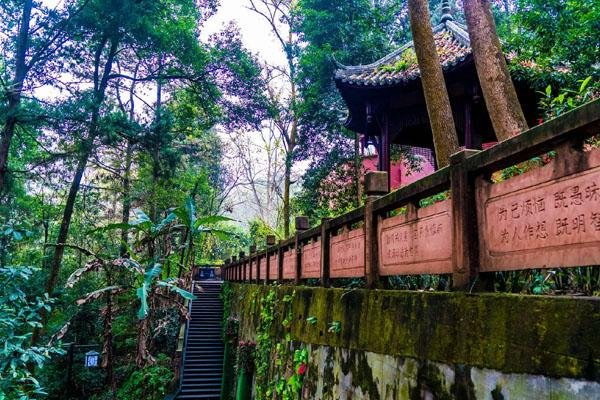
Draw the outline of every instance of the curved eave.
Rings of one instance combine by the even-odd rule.
[[[408,76],[399,78],[386,78],[379,80],[369,81],[348,79],[347,77],[335,75],[334,79],[336,85],[340,91],[343,89],[380,89],[401,88],[417,83],[421,78],[420,71],[417,70],[416,72]],[[445,75],[459,69],[473,61],[472,53],[469,52],[462,57],[458,58],[451,63],[449,63],[443,67],[443,73]]]

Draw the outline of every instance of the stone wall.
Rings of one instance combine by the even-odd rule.
[[[240,319],[240,340],[255,340],[255,333],[260,321],[261,298],[271,290],[276,290],[278,300],[292,297],[291,302],[278,301],[271,333],[275,341],[283,342],[286,335],[291,339],[291,347],[308,349],[309,363],[302,390],[304,399],[585,399],[600,398],[600,299],[465,293],[351,290],[282,286],[244,285],[231,285],[231,313]],[[329,329],[334,322],[340,329]]]

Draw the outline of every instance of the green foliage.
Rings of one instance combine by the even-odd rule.
[[[401,56],[394,64],[389,65],[385,65],[380,69],[384,72],[401,72],[405,71],[411,67],[417,65],[417,61],[416,54],[411,47],[403,52]]]
[[[271,357],[271,353],[273,346],[273,339],[271,336],[271,330],[274,319],[274,315],[276,307],[277,292],[275,288],[271,288],[265,297],[260,299],[260,305],[259,324],[256,330],[256,349],[255,364],[256,368],[255,381],[255,392],[258,400],[265,400],[272,397],[273,391],[270,386],[269,375]]]
[[[599,72],[596,66],[600,60],[600,50],[597,44],[600,43],[600,9],[594,1],[560,0],[518,0],[515,4],[515,10],[505,22],[509,25],[501,28],[507,40],[509,48],[515,50],[518,54],[518,58],[525,61],[534,61],[536,65],[528,64],[543,74],[546,70],[551,75],[558,67],[566,70],[559,79],[572,82],[577,79],[582,79],[594,73],[597,77]]]
[[[578,86],[577,90],[565,88],[560,89],[556,97],[553,92],[551,85],[548,85],[543,92],[540,92],[541,96],[540,103],[540,109],[544,112],[546,119],[554,118],[587,102],[592,98],[599,95],[600,83],[592,81],[592,76],[586,78],[578,81]]]
[[[126,381],[122,385],[118,392],[118,398],[122,400],[137,400],[141,399],[156,400],[163,400],[170,389],[170,386],[174,378],[174,374],[172,368],[170,359],[166,355],[162,354],[157,359],[157,363],[139,370],[133,371]]]
[[[256,373],[256,383],[255,387],[257,399],[270,399],[274,396],[281,399],[290,400],[296,400],[301,392],[303,377],[306,371],[308,359],[308,351],[304,348],[295,348],[289,332],[294,318],[292,305],[295,295],[295,291],[278,299],[276,287],[272,286],[266,295],[260,299],[260,315],[256,333],[257,338],[255,355]],[[283,340],[277,341],[274,336],[273,323],[278,317],[279,312],[282,317],[282,327],[284,331]]]
[[[238,374],[242,371],[248,373],[252,373],[254,369],[254,363],[256,343],[249,341],[240,341],[238,346],[237,353],[237,360]]]
[[[297,211],[317,222],[322,218],[340,214],[357,206],[356,184],[358,177],[356,171],[347,165],[354,165],[354,133],[344,128],[341,110],[345,110],[345,105],[335,85],[333,78],[336,67],[333,59],[348,65],[368,64],[385,55],[397,45],[405,41],[410,30],[405,5],[401,2],[383,2],[375,3],[364,0],[337,2],[322,0],[303,0],[298,2],[297,11],[299,23],[296,28],[303,43],[303,49],[299,58],[298,85],[302,101],[298,104],[300,119],[297,158],[311,160],[310,165],[303,177],[303,189],[295,201]],[[336,178],[331,182],[332,171]]]
[[[17,267],[9,266],[0,268],[0,340],[3,344],[0,350],[0,399],[16,399],[23,400],[40,397],[44,392],[39,382],[31,372],[31,366],[40,368],[49,362],[52,354],[65,354],[60,348],[52,344],[31,346],[31,329],[35,327],[41,327],[41,312],[50,312],[50,305],[54,302],[46,296],[33,298],[24,291],[27,282],[37,270],[31,267]]]
[[[341,322],[339,321],[333,321],[328,324],[328,332],[337,334],[341,332]]]
[[[450,291],[450,277],[447,275],[431,275],[423,274],[420,275],[391,276],[387,278],[389,288],[399,290],[425,290]]]
[[[277,237],[277,232],[265,221],[258,218],[253,220],[249,221],[249,228],[248,226],[249,235],[256,243],[258,248],[266,248],[266,237],[269,235],[276,235]]]

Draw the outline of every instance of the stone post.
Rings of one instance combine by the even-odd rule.
[[[479,152],[478,150],[463,150],[454,154],[450,158],[450,180],[453,216],[453,254],[452,263],[453,267],[452,280],[452,289],[468,290],[469,285],[478,273],[478,264],[479,260],[476,209],[473,178],[469,175],[466,165],[467,158]]]
[[[367,287],[372,288],[376,288],[381,286],[378,270],[378,240],[377,227],[379,216],[375,215],[373,208],[374,201],[389,192],[388,177],[388,173],[384,171],[370,171],[365,174],[365,191],[366,195],[364,224],[365,238],[365,274]]]
[[[321,276],[320,278],[322,287],[330,287],[330,272],[329,268],[330,262],[329,258],[330,250],[330,245],[329,224],[330,218],[323,218],[321,221]]]
[[[236,281],[237,279],[237,264],[236,266],[237,257],[235,256],[231,256],[232,263],[231,268],[231,279],[232,281]]]
[[[296,285],[300,285],[301,275],[302,251],[302,246],[299,240],[299,234],[309,229],[309,221],[308,217],[304,216],[296,216],[295,221],[296,232],[295,237],[296,263],[295,279],[294,281]]]
[[[252,283],[253,279],[252,261],[253,259],[256,255],[256,251],[257,249],[255,244],[249,246],[249,259],[248,263],[249,272],[248,277],[249,283]]]
[[[244,282],[246,279],[246,266],[245,253],[242,251],[239,252],[240,268],[240,281]]]
[[[284,255],[282,243],[283,243],[283,240],[279,240],[279,242],[277,248],[277,282],[282,284],[283,280],[283,255]]]
[[[270,264],[270,260],[269,247],[270,247],[274,246],[276,242],[276,238],[275,235],[267,235],[266,238],[267,251],[266,254],[266,269],[265,284],[268,284],[270,275],[270,270],[271,268],[275,268],[277,266],[271,266]]]

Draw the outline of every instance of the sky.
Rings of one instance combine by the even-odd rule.
[[[248,9],[249,0],[221,0],[221,4],[216,14],[205,23],[201,31],[201,40],[205,41],[210,35],[218,32],[232,21],[239,27],[242,40],[246,48],[256,56],[261,62],[265,62],[271,65],[286,65],[285,56],[280,46],[263,17]],[[231,193],[231,203],[236,204],[232,214],[233,218],[245,224],[256,216],[256,208],[252,203],[252,197],[243,187]],[[262,145],[259,132],[246,132],[258,150],[255,156],[255,160],[259,165],[263,163],[263,158],[267,156],[259,153]],[[56,90],[48,87],[44,87],[38,90],[40,97],[55,97],[61,94]],[[61,4],[63,0],[41,0],[46,6],[55,7]],[[298,177],[305,169],[306,165],[295,165],[292,176]],[[226,144],[225,133],[221,132],[222,138]],[[292,187],[293,191],[298,188]]]
[[[248,9],[249,0],[221,0],[221,5],[217,13],[207,21],[201,34],[201,40],[205,40],[208,36],[219,31],[231,21],[239,27],[243,43],[248,50],[257,56],[260,61],[273,65],[285,66],[287,62],[280,44],[271,31],[269,26],[263,17]],[[244,225],[258,216],[258,205],[248,187],[240,186],[230,193],[228,203],[233,205],[232,212],[230,216]],[[264,171],[267,155],[261,151],[264,145],[261,140],[260,132],[245,132],[256,151],[252,162],[257,164],[256,171]],[[297,181],[307,167],[306,163],[296,163],[292,170],[293,181]],[[268,219],[273,223],[276,216],[276,209]],[[228,141],[226,133],[220,132],[224,143]],[[292,185],[292,193],[298,190],[298,185]],[[223,162],[227,165],[228,161],[224,158]],[[256,177],[260,179],[264,177]]]
[[[276,63],[281,65],[285,63],[285,58],[279,44],[272,33],[262,17],[247,8],[248,4],[248,0],[221,0],[221,5],[216,15],[210,18],[207,22],[201,36],[205,38],[209,35],[218,31],[231,21],[234,21],[239,27],[242,35],[242,39],[247,48],[261,59],[271,64]]]

